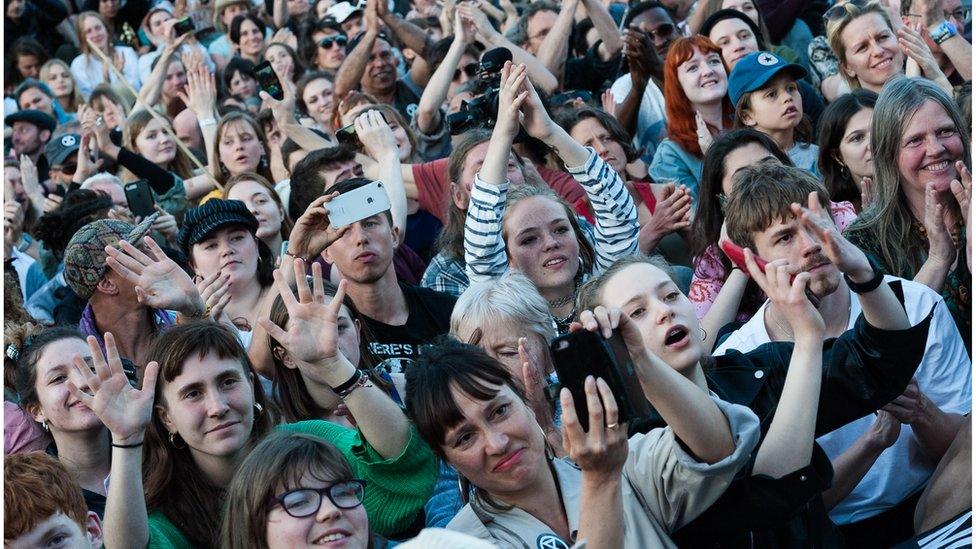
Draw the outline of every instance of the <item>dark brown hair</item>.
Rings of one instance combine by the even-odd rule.
[[[454,204],[450,190],[445,195],[445,222],[436,242],[436,249],[450,258],[464,260],[464,228],[467,212],[459,208]],[[471,150],[477,146],[490,140],[492,131],[480,128],[467,131],[459,137],[453,147],[448,160],[448,176],[451,185],[464,185],[461,180],[466,159]]]

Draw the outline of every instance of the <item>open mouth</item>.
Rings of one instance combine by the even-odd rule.
[[[689,333],[687,329],[681,326],[676,326],[669,330],[665,339],[665,345],[670,346],[682,342],[687,338]]]
[[[890,66],[893,61],[893,58],[889,57],[879,62],[873,66],[873,68],[878,69],[886,68]]]
[[[548,260],[543,263],[543,267],[548,268],[552,268],[560,266],[566,262],[566,258],[562,257],[553,258]]]
[[[351,537],[350,533],[343,531],[336,531],[327,533],[317,538],[313,542],[313,544],[318,545],[323,545],[344,540],[345,539]]]
[[[924,170],[930,172],[939,172],[948,169],[951,163],[947,160],[943,160],[937,162],[931,163],[923,167]]]
[[[794,116],[799,113],[798,112],[798,108],[794,107],[791,106],[786,109],[784,113],[784,116]]]
[[[710,79],[702,83],[700,87],[705,89],[713,87],[717,85],[718,84],[718,80],[714,79]]]

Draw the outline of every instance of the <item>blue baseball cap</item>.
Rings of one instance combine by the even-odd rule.
[[[760,89],[770,80],[779,73],[787,70],[795,79],[799,80],[807,75],[807,71],[800,65],[787,62],[773,53],[762,51],[751,53],[738,61],[728,78],[728,92],[733,105],[737,105],[744,94]]]

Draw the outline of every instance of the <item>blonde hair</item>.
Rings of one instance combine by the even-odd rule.
[[[106,40],[107,45],[105,54],[109,59],[113,58],[115,52],[112,34],[112,28],[98,12],[94,11],[84,11],[77,16],[76,29],[79,39],[81,52],[89,57],[86,61],[90,64],[91,58],[94,54],[87,42],[83,28],[85,20],[92,18],[97,19],[104,27],[107,35]]]
[[[84,104],[84,100],[70,67],[65,61],[56,58],[51,59],[44,63],[40,69],[39,75],[41,80],[50,87],[49,81],[51,78],[51,73],[54,66],[60,66],[65,70],[72,82],[72,93],[66,100],[61,98],[55,98],[59,101],[66,112],[77,112],[80,106]]]
[[[828,42],[839,62],[841,67],[840,74],[853,90],[862,87],[856,76],[852,77],[848,75],[844,69],[846,62],[846,48],[841,37],[846,26],[859,17],[873,13],[878,13],[893,32],[894,27],[888,14],[877,1],[872,1],[860,6],[847,0],[843,0],[834,5],[842,8],[847,12],[843,17],[826,20],[826,26]]]
[[[123,128],[122,142],[124,147],[133,152],[140,154],[136,141],[138,136],[154,118],[150,112],[144,109],[140,109],[131,113],[127,118]],[[161,166],[185,180],[193,177],[193,167],[191,161],[180,148],[176,147],[175,157],[168,166]],[[139,178],[123,167],[119,174],[123,182],[130,182]],[[172,129],[172,124],[166,116],[162,115],[167,121]]]

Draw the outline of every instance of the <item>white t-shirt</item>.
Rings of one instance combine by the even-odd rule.
[[[642,97],[637,117],[637,125],[633,143],[634,147],[644,147],[642,158],[649,166],[653,159],[657,146],[667,137],[665,106],[665,100],[663,94],[653,81],[649,80]],[[615,101],[618,105],[623,102],[632,89],[632,81],[628,73],[617,79],[610,88]]]
[[[906,311],[912,326],[924,319],[935,305],[935,312],[929,330],[925,353],[915,375],[920,390],[945,413],[968,413],[971,409],[971,386],[972,364],[959,333],[941,296],[926,286],[915,282],[886,275],[885,283],[900,280],[904,294]],[[859,521],[881,513],[899,503],[922,487],[930,477],[936,464],[926,455],[909,426],[902,424],[901,433],[894,445],[884,451],[854,490],[830,512],[830,518],[840,525]],[[713,354],[722,355],[732,348],[744,353],[770,341],[764,322],[764,314],[768,300],[745,325],[730,335]],[[818,442],[832,461],[849,448],[876,421],[873,413],[818,438]],[[848,329],[852,329],[862,309],[856,295],[852,291]]]

